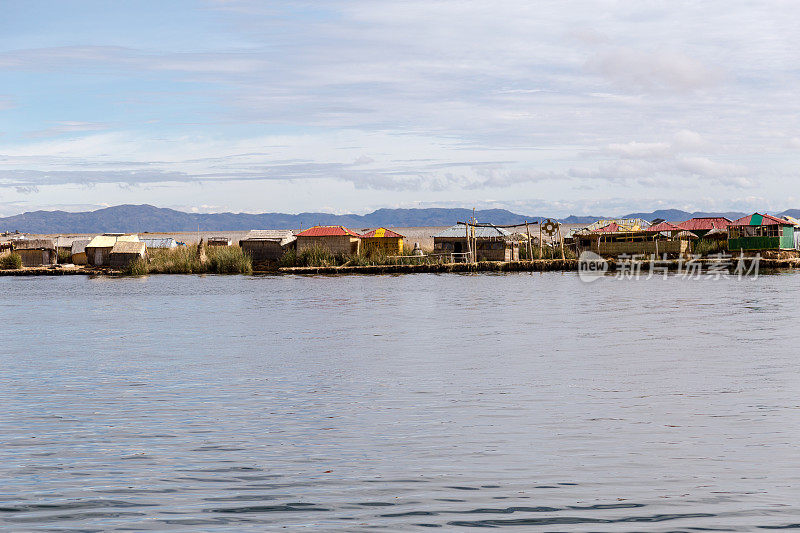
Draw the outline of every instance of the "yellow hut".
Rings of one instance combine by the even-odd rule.
[[[404,237],[396,232],[383,228],[378,228],[362,235],[362,247],[365,254],[376,252],[386,255],[403,255],[403,247]]]

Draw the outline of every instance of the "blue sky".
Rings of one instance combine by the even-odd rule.
[[[5,0],[0,21],[0,216],[36,209],[81,210],[123,203],[146,203],[190,211],[298,212],[302,211],[365,212],[381,207],[473,206],[506,208],[531,215],[614,214],[665,207],[710,210],[780,210],[800,207],[798,164],[800,157],[800,38],[795,28],[800,9],[794,2],[536,2],[511,0],[495,3],[462,0],[392,1],[70,1]]]

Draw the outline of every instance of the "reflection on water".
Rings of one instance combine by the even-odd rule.
[[[743,281],[662,279],[581,283],[575,273],[517,274],[314,277],[234,277],[158,276],[141,279],[0,278],[1,339],[0,522],[7,530],[253,530],[308,527],[353,530],[525,526],[561,531],[625,531],[748,530],[800,524],[796,469],[798,422],[797,294],[800,275],[788,274]]]

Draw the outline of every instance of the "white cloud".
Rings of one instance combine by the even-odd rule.
[[[332,0],[324,3],[237,1],[210,4],[217,26],[191,29],[178,20],[171,31],[203,36],[192,50],[168,38],[136,44],[94,35],[57,42],[57,36],[43,36],[41,47],[0,51],[0,63],[8,80],[0,100],[42,111],[38,123],[0,133],[0,185],[37,197],[48,194],[49,187],[95,184],[86,201],[104,201],[105,184],[167,184],[174,204],[201,206],[207,199],[182,200],[183,189],[236,182],[245,204],[255,190],[282,193],[284,181],[297,185],[292,195],[314,209],[333,201],[316,185],[329,179],[353,194],[353,202],[393,202],[397,196],[452,200],[537,194],[571,206],[599,195],[655,198],[679,185],[686,197],[734,199],[743,187],[760,187],[765,198],[781,198],[779,182],[799,184],[790,151],[799,148],[795,121],[800,105],[791,89],[799,82],[795,55],[800,39],[792,24],[798,8],[730,5],[717,2],[665,7],[648,3],[538,2],[511,0],[494,5],[474,0],[362,2]],[[54,85],[37,92],[24,90],[31,71]]]
[[[750,181],[741,181],[742,175],[747,172],[747,168],[734,164],[717,162],[705,157],[685,157],[677,159],[677,165],[679,169],[695,175],[707,177],[720,177],[737,178],[736,184],[741,185],[750,185]]]
[[[718,69],[712,68],[693,58],[681,53],[660,51],[646,52],[625,47],[617,47],[599,53],[587,62],[588,68],[601,74],[619,86],[634,91],[669,91],[688,92],[712,86],[718,83],[722,77]]]
[[[709,145],[708,141],[701,135],[695,131],[685,130],[678,131],[673,137],[673,149],[676,151],[690,151],[701,150],[708,147]]]
[[[625,158],[645,158],[662,157],[667,155],[671,152],[671,148],[670,144],[661,142],[653,143],[649,143],[633,141],[625,144],[613,143],[608,146],[608,150],[613,153]]]

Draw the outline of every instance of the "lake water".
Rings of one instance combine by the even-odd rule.
[[[144,279],[65,277],[0,278],[0,406],[0,527],[10,531],[262,531],[271,529],[373,531],[505,527],[520,531],[736,531],[796,527],[800,524],[800,356],[798,349],[800,274],[762,276],[755,280],[603,279],[586,285],[573,273],[318,277],[152,276]]]

